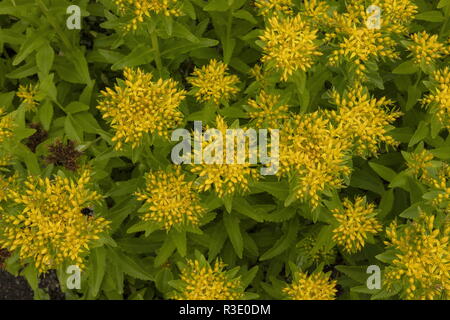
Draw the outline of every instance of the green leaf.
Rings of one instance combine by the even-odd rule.
[[[231,242],[236,253],[239,258],[242,258],[244,245],[243,242],[243,238],[241,233],[239,224],[240,222],[239,218],[234,215],[230,213],[224,213],[223,218],[223,222],[228,235]]]
[[[392,189],[388,189],[390,190],[386,190],[381,199],[379,206],[380,213],[378,215],[379,219],[384,217],[392,210],[394,202],[394,193]]]
[[[294,218],[292,222],[288,224],[288,228],[287,232],[281,239],[277,241],[273,247],[268,250],[260,257],[260,261],[262,261],[270,259],[282,253],[288,249],[295,241],[297,236],[298,228],[298,220]]]
[[[376,163],[374,162],[369,162],[369,165],[380,177],[389,182],[393,181],[392,180],[397,174],[395,171],[390,168],[384,166]]]
[[[256,275],[259,269],[259,267],[258,266],[254,266],[243,275],[241,279],[242,285],[245,288],[250,285],[251,281],[252,282]]]
[[[440,0],[440,1],[437,6],[437,8],[443,8],[447,6],[450,6],[450,0]]]
[[[205,11],[216,11],[223,12],[229,9],[229,5],[227,0],[211,0],[213,1],[209,1],[205,7],[202,9]]]
[[[417,72],[418,70],[419,72],[419,67],[410,60],[405,62],[404,62],[397,66],[392,72],[392,73],[397,74],[412,74]]]
[[[85,104],[78,101],[74,101],[65,107],[65,111],[69,113],[74,114],[80,112],[89,110],[89,106]]]
[[[415,14],[415,19],[418,20],[428,21],[433,22],[440,22],[444,21],[444,17],[440,11],[434,10],[430,10],[432,11],[428,11],[420,13],[416,15]]]
[[[81,133],[76,129],[71,115],[70,114],[65,118],[64,127],[65,132],[69,138],[79,143],[81,143],[82,139],[82,133]]]
[[[155,267],[158,267],[164,264],[169,258],[175,250],[176,246],[173,242],[168,236],[160,249],[159,249],[156,257],[154,263]]]
[[[186,232],[184,232],[173,230],[170,234],[171,238],[175,244],[176,247],[181,256],[184,257],[186,254],[187,249]]]
[[[50,100],[46,99],[41,105],[38,110],[38,113],[39,119],[44,129],[48,131],[50,128],[51,123],[53,116],[54,111],[52,102]]]
[[[99,133],[99,131],[102,131],[100,126],[95,118],[91,113],[87,112],[79,112],[75,114],[74,113],[73,118],[76,122],[77,123],[82,124],[84,133],[85,132],[92,133]]]
[[[411,147],[418,143],[426,138],[429,132],[429,127],[425,121],[420,121],[419,125],[414,134],[409,142],[408,146]]]
[[[90,293],[93,297],[97,296],[101,286],[105,272],[106,252],[104,248],[100,247],[91,250],[90,254],[90,258],[91,266],[89,270],[90,273],[89,278],[89,287]]]
[[[233,12],[233,16],[237,18],[243,19],[253,24],[256,24],[257,22],[257,21],[253,16],[251,13],[246,10],[240,10]]]
[[[147,45],[140,44],[133,48],[133,49],[129,54],[118,61],[111,66],[112,71],[123,69],[125,67],[132,67],[150,63],[154,58],[154,49]]]
[[[401,213],[400,212],[400,217],[412,219],[419,217],[420,213],[420,206],[419,208],[420,203],[415,203],[412,205]]]
[[[23,61],[34,51],[40,47],[45,44],[45,39],[40,36],[33,35],[29,34],[26,41],[22,43],[22,44],[19,50],[12,63],[13,67],[19,64]]]
[[[54,52],[51,46],[47,43],[40,47],[36,54],[36,64],[38,69],[42,74],[47,75],[50,71],[52,67],[54,59]]]
[[[287,196],[286,191],[289,187],[286,181],[281,181],[279,182],[258,182],[254,184],[254,189],[258,191],[259,190],[266,192],[272,195],[276,198],[280,200],[285,200]]]
[[[213,227],[209,233],[210,235],[209,237],[208,256],[210,260],[215,258],[219,253],[223,246],[227,238],[227,233],[225,229],[222,224],[217,224],[217,225]]]
[[[137,259],[131,257],[123,253],[116,249],[108,248],[107,251],[109,253],[108,256],[112,257],[120,268],[120,270],[129,275],[136,278],[143,280],[149,280],[153,281],[154,277],[139,263]]]
[[[276,222],[280,222],[285,221],[290,219],[294,216],[296,212],[296,208],[292,207],[284,207],[269,213],[271,214],[266,214],[264,215],[264,219],[265,221]]]
[[[435,148],[437,149],[432,149],[431,152],[434,156],[442,160],[450,160],[450,146],[445,146],[447,147]]]
[[[384,252],[375,256],[375,258],[385,263],[390,263],[395,259],[397,258],[396,252],[393,250],[388,250]]]
[[[365,284],[369,275],[366,271],[367,270],[367,266],[349,266],[339,265],[335,267],[335,268],[346,275],[350,278],[358,282],[358,283],[362,283]]]
[[[254,220],[260,222],[264,221],[263,220],[263,219],[257,210],[248,203],[246,199],[241,197],[238,197],[233,199],[233,210],[237,211],[237,212],[249,217]]]
[[[368,171],[366,170],[358,170],[353,173],[350,184],[351,186],[360,188],[365,190],[369,190],[381,195],[384,193],[384,186],[381,180],[376,176],[375,176]]]

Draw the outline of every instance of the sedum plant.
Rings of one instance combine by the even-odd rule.
[[[49,293],[39,287],[39,279],[54,271],[66,299],[234,299],[350,300],[369,299],[449,299],[450,130],[450,2],[446,0],[111,0],[5,0],[0,2],[0,269],[27,279],[37,299],[49,299]],[[377,276],[379,286],[369,282]]]

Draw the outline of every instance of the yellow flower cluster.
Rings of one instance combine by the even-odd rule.
[[[329,5],[325,1],[317,0],[304,0],[304,9],[302,13],[305,17],[307,17],[312,20],[315,24],[321,25],[322,24],[329,19],[328,11],[329,9]]]
[[[36,110],[37,105],[36,96],[38,92],[38,86],[36,85],[34,86],[31,84],[27,85],[20,85],[16,94],[23,102],[27,108],[27,110],[32,111]]]
[[[181,172],[181,167],[177,166],[174,171],[166,172],[164,171],[150,172],[146,174],[146,183],[145,190],[136,193],[138,200],[145,201],[146,206],[146,210],[142,218],[145,221],[153,221],[157,223],[161,223],[166,230],[169,230],[173,227],[183,226],[187,224],[195,225],[199,225],[199,220],[205,212],[205,209],[201,206],[198,194],[193,191],[193,183],[185,180],[185,175]]]
[[[407,33],[408,31],[407,27],[413,19],[415,14],[418,12],[418,7],[410,0],[374,0],[371,4],[379,6],[381,10],[382,18],[382,27],[387,29],[386,31],[400,34],[403,33]]]
[[[5,115],[5,111],[4,109],[0,107],[0,143],[4,142],[5,141],[13,136],[13,132],[14,124],[12,117],[9,115]]]
[[[431,178],[429,182],[428,182],[431,186],[435,188],[438,193],[436,197],[433,200],[433,204],[443,209],[448,215],[450,212],[450,165],[444,163],[437,172],[437,178]]]
[[[171,79],[166,80],[160,79],[155,82],[151,81],[152,74],[143,72],[139,68],[135,70],[125,67],[124,74],[125,79],[124,83],[125,87],[116,85],[113,90],[109,88],[101,92],[104,98],[97,107],[103,114],[103,118],[109,121],[116,134],[111,140],[116,143],[115,149],[120,150],[122,147],[123,143],[131,143],[134,149],[140,144],[144,134],[155,134],[167,138],[171,129],[179,125],[182,121],[183,115],[178,109],[181,102],[185,97],[185,90],[177,90],[177,82]]]
[[[432,199],[432,205],[433,205],[447,213],[450,213],[450,166],[446,163],[438,162],[432,163],[433,155],[428,150],[423,150],[421,151],[410,155],[411,159],[408,163],[408,167],[411,168],[413,172],[421,181],[432,189],[434,196]]]
[[[0,157],[0,167],[2,166],[6,166],[10,165],[12,158],[11,156],[7,154],[8,155],[4,155],[2,154]],[[5,151],[1,150],[2,149],[0,146],[0,151],[3,153]]]
[[[285,18],[273,17],[269,19],[269,23],[260,38],[264,43],[262,62],[266,63],[270,67],[275,66],[276,69],[281,72],[281,80],[285,81],[297,70],[301,70],[306,71],[312,67],[315,57],[323,54],[318,50],[317,37],[317,30],[313,30],[311,26],[306,21],[302,19],[300,15],[296,15],[298,16]]]
[[[225,148],[222,148],[222,159],[221,163],[205,164],[207,163],[197,164],[193,165],[191,172],[198,174],[199,178],[197,182],[199,183],[198,187],[199,191],[206,191],[213,188],[220,198],[236,193],[249,191],[249,182],[259,178],[259,170],[247,161],[245,163],[239,164],[237,158],[237,151],[234,155],[234,163],[230,164],[226,164],[226,157]],[[226,145],[226,130],[229,128],[225,121],[221,116],[217,116],[215,128],[219,130],[224,138],[223,144]],[[204,150],[208,144],[213,143],[213,141],[208,142],[204,141],[202,150]],[[237,144],[235,144],[235,149],[237,148]]]
[[[333,231],[333,239],[339,246],[343,247],[346,252],[351,253],[355,253],[361,250],[364,246],[368,235],[373,235],[381,231],[382,226],[374,216],[376,216],[375,205],[366,203],[365,198],[357,197],[353,204],[348,198],[343,201],[344,210],[336,209],[333,210],[333,215],[339,224]]]
[[[255,124],[257,128],[267,127],[268,128],[279,128],[281,123],[288,118],[288,105],[280,105],[279,101],[281,97],[278,95],[266,93],[263,89],[259,94],[256,100],[250,99],[248,101],[248,105],[254,110],[248,113],[251,118],[256,119]]]
[[[196,89],[195,96],[198,101],[213,101],[216,105],[222,100],[228,100],[240,90],[236,86],[240,79],[235,75],[231,75],[227,73],[228,66],[222,62],[212,59],[209,64],[201,67],[200,69],[196,67],[191,76],[187,78],[188,82]]]
[[[292,283],[283,289],[283,292],[288,296],[290,300],[334,300],[337,291],[336,287],[337,281],[335,280],[330,280],[328,275],[324,273],[320,272],[309,275],[303,272],[298,272],[294,274],[294,279]]]
[[[122,15],[130,14],[134,16],[126,27],[127,30],[136,30],[139,23],[143,22],[145,17],[149,17],[151,13],[160,14],[167,16],[179,16],[183,14],[180,9],[179,0],[116,0],[114,1],[120,12]]]
[[[450,47],[438,41],[438,35],[430,35],[425,31],[416,33],[410,36],[414,43],[408,46],[408,50],[410,50],[414,58],[415,63],[419,64],[423,63],[427,65],[431,64],[437,59],[443,58],[450,53]]]
[[[434,228],[434,216],[430,216],[422,213],[418,220],[406,225],[398,227],[395,221],[386,231],[388,239],[385,244],[389,247],[396,250],[396,258],[392,261],[392,265],[386,268],[385,279],[388,287],[392,287],[396,283],[401,283],[406,290],[402,293],[406,299],[445,299],[450,297],[450,250],[449,246],[450,226],[448,225],[438,228]]]
[[[256,0],[254,4],[258,9],[259,7],[260,14],[266,16],[273,14],[285,13],[286,14],[292,14],[293,12],[292,8],[293,6],[292,0]]]
[[[396,42],[387,35],[376,29],[368,29],[365,27],[358,27],[354,26],[346,29],[342,40],[339,44],[339,48],[333,51],[329,59],[330,65],[336,65],[342,58],[355,64],[356,72],[357,75],[362,77],[366,69],[365,63],[369,61],[372,58],[387,58],[394,59],[398,58],[398,54],[394,49]]]
[[[418,176],[425,180],[429,179],[428,170],[426,169],[432,167],[432,165],[431,161],[432,161],[434,157],[432,153],[425,149],[418,152],[410,155],[411,159],[407,164],[410,169],[412,169],[413,173]]]
[[[57,176],[53,179],[30,176],[24,183],[24,190],[18,190],[10,189],[9,199],[17,205],[13,211],[0,215],[0,248],[4,248],[10,251],[19,250],[20,259],[25,262],[32,261],[37,269],[42,273],[66,263],[75,264],[82,268],[84,267],[84,256],[89,249],[89,244],[94,240],[99,239],[98,235],[106,230],[109,222],[101,217],[90,217],[83,215],[82,210],[102,198],[99,194],[87,188],[90,181],[90,171],[84,171],[78,180],[74,180]]]
[[[8,177],[1,175],[0,176],[0,202],[8,200],[11,192],[17,188],[18,184],[18,174],[16,173],[13,175]],[[0,210],[1,212],[1,208],[0,206]]]
[[[320,201],[321,194],[328,188],[338,188],[342,186],[344,177],[350,175],[350,167],[346,164],[350,145],[348,141],[340,138],[336,135],[336,131],[326,116],[321,112],[317,111],[312,113],[306,114],[294,115],[290,120],[286,122],[280,133],[280,168],[277,174],[281,176],[287,176],[296,180],[297,184],[296,198],[305,201],[309,201],[313,207],[317,207]]]
[[[206,261],[188,260],[186,266],[182,269],[180,278],[183,288],[174,294],[173,295],[174,299],[181,300],[237,300],[242,298],[244,289],[241,282],[240,277],[234,277],[225,271],[224,269],[226,265],[222,262],[217,260],[212,268]]]
[[[388,146],[395,146],[399,144],[390,136],[386,135],[387,131],[387,126],[394,122],[403,113],[395,111],[388,111],[384,108],[394,103],[384,97],[377,99],[370,96],[366,89],[357,83],[353,88],[351,88],[342,96],[334,90],[331,95],[333,102],[338,108],[330,112],[330,118],[336,121],[336,132],[341,138],[350,140],[355,149],[356,155],[360,156],[377,155],[380,143],[384,143]]]
[[[444,69],[435,71],[432,76],[435,83],[435,87],[430,94],[427,95],[421,102],[426,105],[430,108],[432,113],[434,113],[442,124],[444,126],[450,131],[450,70],[447,66]]]
[[[374,12],[368,13],[365,1],[362,0],[348,1],[346,7],[346,12],[340,13],[334,10],[331,15],[324,15],[318,22],[330,30],[325,37],[328,41],[338,40],[337,44],[333,41],[332,45],[337,47],[332,53],[329,58],[329,64],[335,65],[342,61],[346,61],[351,63],[357,75],[361,79],[365,79],[366,63],[370,60],[387,59],[397,59],[400,53],[396,52],[397,42],[390,36],[394,33],[403,33],[407,31],[406,27],[411,21],[413,16],[417,11],[417,7],[409,0],[375,0],[370,3],[379,7],[381,12],[381,16],[379,28],[369,28],[367,22],[371,19]]]

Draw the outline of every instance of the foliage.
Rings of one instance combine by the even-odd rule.
[[[13,274],[26,276],[38,299],[49,297],[37,284],[41,274],[55,268],[67,299],[448,299],[450,295],[449,273],[450,199],[450,72],[448,68],[450,49],[450,0],[210,0],[4,0],[0,2],[0,250],[6,258],[0,265]],[[280,161],[277,175],[260,175],[263,164],[172,164],[172,132],[178,128],[192,129],[194,121],[202,121],[205,126],[224,132],[228,128],[280,129]],[[368,265],[380,266],[383,287],[373,290],[366,285]],[[81,29],[68,29],[66,8],[74,4],[81,8]],[[67,288],[68,266],[76,264],[82,269],[80,290]],[[365,11],[372,4],[381,8],[380,28],[368,27],[373,13]]]

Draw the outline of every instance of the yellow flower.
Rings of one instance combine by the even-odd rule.
[[[368,3],[366,0],[353,0],[346,3],[346,12],[340,14],[336,11],[334,11],[331,19],[325,19],[326,25],[335,27],[337,32],[341,32],[348,27],[356,26],[360,26],[367,29],[367,22],[369,18],[373,16],[376,12],[372,11],[367,13],[370,4],[379,7],[380,11],[380,29],[387,34],[392,33],[405,33],[408,31],[407,27],[417,12],[418,7],[410,0],[374,0]]]
[[[422,179],[427,179],[429,178],[427,168],[433,167],[431,162],[434,158],[433,154],[429,151],[424,149],[417,153],[413,153],[410,155],[411,159],[411,161],[407,162],[407,166],[411,169],[412,169],[413,173],[418,176],[420,175]]]
[[[403,286],[402,296],[408,299],[448,299],[450,296],[450,250],[449,246],[450,226],[445,225],[440,228],[435,228],[434,223],[434,216],[428,215],[422,212],[418,220],[408,224],[399,226],[394,221],[386,231],[387,236],[389,240],[385,242],[388,249],[394,249],[396,253],[395,258],[390,266],[386,268],[385,277],[387,286],[391,287],[398,283]]]
[[[336,135],[336,131],[330,122],[322,112],[318,111],[308,114],[295,115],[284,125],[280,132],[280,168],[277,174],[280,176],[286,176],[294,180],[297,186],[296,193],[296,198],[309,203],[314,207],[318,206],[321,199],[321,195],[324,191],[341,187],[343,183],[343,179],[350,174],[350,168],[347,163],[350,145],[348,141],[340,138]]]
[[[182,226],[190,224],[195,226],[199,224],[199,220],[206,211],[200,204],[200,200],[198,194],[194,192],[192,182],[185,181],[185,175],[181,172],[181,167],[177,166],[173,171],[168,172],[162,171],[150,172],[146,174],[146,185],[145,190],[136,193],[138,200],[145,201],[146,210],[142,218],[145,221],[152,221],[162,224],[166,230],[170,230],[173,226]]]
[[[433,81],[435,82],[435,86],[430,93],[426,97],[420,101],[425,105],[427,105],[431,112],[435,114],[444,127],[445,126],[450,131],[450,70],[447,66],[444,69],[435,71],[432,76]]]
[[[418,7],[410,0],[375,0],[371,2],[371,4],[379,6],[381,10],[382,20],[382,27],[387,29],[385,30],[389,32],[400,33],[407,33],[408,31],[407,27],[413,19],[415,14],[417,13]]]
[[[5,115],[5,111],[4,109],[0,107],[0,143],[4,142],[5,141],[13,136],[13,132],[14,124],[12,117],[9,115]]]
[[[186,265],[181,271],[180,281],[182,288],[177,288],[179,292],[173,293],[173,298],[177,300],[237,300],[242,298],[244,289],[240,279],[240,277],[234,277],[233,273],[227,272],[224,269],[226,265],[222,262],[217,260],[212,268],[206,261],[192,260],[188,260]]]
[[[448,215],[450,212],[450,165],[444,163],[437,171],[437,178],[429,178],[428,184],[432,186],[438,193],[434,199],[433,199],[432,203],[439,208],[443,209]]]
[[[330,18],[327,12],[329,9],[329,5],[325,1],[317,0],[304,0],[304,11],[301,13],[305,16],[309,18],[315,23],[320,25],[327,21],[329,21]]]
[[[339,224],[333,231],[333,239],[339,246],[343,247],[346,252],[351,253],[355,253],[361,250],[364,246],[368,235],[373,235],[381,231],[382,226],[374,216],[376,214],[374,205],[366,203],[365,199],[358,196],[353,204],[348,198],[343,201],[344,210],[337,209],[331,210],[335,213],[333,215]]]
[[[328,275],[324,273],[320,272],[309,275],[303,272],[298,272],[294,274],[294,279],[292,283],[283,289],[283,292],[288,296],[290,300],[334,300],[337,291],[336,287],[337,281],[335,280],[330,280]]]
[[[368,62],[371,58],[387,58],[394,59],[398,58],[398,54],[394,49],[397,44],[390,36],[376,29],[369,29],[364,26],[361,27],[353,26],[346,29],[338,48],[331,53],[329,60],[330,64],[335,65],[342,59],[344,59],[354,64],[356,74],[361,77],[367,68],[364,63]]]
[[[329,114],[330,118],[336,121],[336,129],[337,133],[341,138],[350,140],[356,150],[356,154],[360,156],[377,155],[379,151],[379,144],[384,143],[388,146],[395,146],[399,144],[390,136],[386,135],[388,126],[401,116],[401,112],[385,110],[385,108],[393,103],[393,102],[383,97],[379,100],[370,96],[366,89],[359,84],[357,84],[342,96],[334,90],[332,93],[333,103],[338,107],[336,111],[331,111]]]
[[[136,148],[141,142],[145,134],[155,134],[167,138],[170,131],[181,123],[183,115],[178,109],[181,102],[185,97],[185,90],[177,90],[177,82],[171,79],[167,80],[160,79],[155,82],[151,82],[152,74],[146,73],[139,69],[133,70],[125,67],[124,74],[125,79],[123,87],[116,85],[113,90],[109,88],[101,92],[104,98],[99,104],[97,108],[103,113],[103,118],[108,120],[116,133],[112,140],[116,144],[115,149],[120,150],[122,147],[123,143],[131,143],[132,148]]]
[[[429,198],[431,200],[431,204],[447,213],[450,213],[450,165],[443,162],[433,161],[433,154],[427,150],[422,150],[422,151],[410,154],[407,165],[419,179],[422,182],[431,189],[429,195],[434,195]]]
[[[414,33],[411,38],[414,42],[408,46],[408,50],[410,50],[414,58],[415,63],[419,64],[423,63],[427,65],[431,64],[437,59],[443,58],[450,53],[449,47],[438,41],[438,35],[431,35],[426,32],[427,31],[423,31],[418,33]]]
[[[0,202],[9,200],[10,196],[10,193],[17,188],[18,184],[18,175],[16,172],[14,175],[7,177],[3,175],[0,175]]]
[[[36,96],[38,92],[38,86],[36,85],[34,86],[30,84],[28,86],[22,85],[20,85],[17,93],[15,94],[20,98],[21,98],[23,102],[27,108],[27,110],[34,111],[36,110],[37,103],[36,98]]]
[[[195,96],[198,101],[213,101],[217,105],[221,99],[228,100],[240,90],[235,85],[239,82],[239,78],[235,75],[229,75],[227,71],[228,66],[222,62],[212,59],[208,65],[204,65],[200,69],[196,67],[191,77],[187,78],[188,82],[196,89]]]
[[[10,155],[3,155],[3,153],[0,157],[0,167],[2,166],[6,166],[10,165],[12,158],[12,156]],[[4,153],[5,151],[0,148],[0,152]]]
[[[178,16],[182,15],[180,7],[180,2],[177,0],[115,0],[115,3],[119,10],[122,15],[126,15],[129,14],[133,16],[130,22],[124,27],[128,30],[135,30],[138,28],[138,24],[143,22],[145,17],[149,17],[151,13],[158,14],[162,14],[165,16]]]
[[[206,163],[198,164],[194,164],[191,170],[191,172],[198,174],[199,178],[197,182],[199,191],[206,191],[212,189],[215,191],[220,198],[237,193],[249,191],[249,182],[259,178],[259,174],[258,169],[248,162],[247,158],[242,164],[238,163],[237,152],[234,152],[234,161],[232,164],[228,164],[226,160],[226,148],[221,148],[222,155],[221,159],[221,163],[214,163],[210,164]],[[228,126],[223,118],[217,115],[215,128],[219,130],[222,134],[223,140],[223,144],[225,147],[227,135],[226,132]],[[203,141],[203,145],[202,150],[205,150],[206,146],[212,142]],[[237,144],[235,144],[235,151],[237,151]],[[195,149],[194,153],[198,151]]]
[[[379,28],[368,28],[368,19],[372,19],[375,12],[367,12],[368,7],[366,1],[360,0],[347,2],[346,8],[346,12],[342,13],[334,11],[329,15],[325,14],[319,19],[318,23],[324,25],[327,31],[325,39],[335,48],[329,57],[329,63],[334,66],[343,61],[349,63],[359,79],[367,80],[365,73],[367,69],[366,63],[372,60],[387,59],[399,59],[399,54],[396,50],[398,43],[392,37],[393,33],[403,33],[408,31],[406,27],[412,19],[412,17],[417,11],[417,7],[408,0],[375,0],[369,3],[378,7],[380,7],[381,15],[379,22]]]
[[[292,9],[293,5],[292,0],[256,0],[255,2],[255,6],[260,9],[260,14],[266,16],[267,16],[274,13],[278,14],[282,12],[286,14],[291,14],[293,13]]]
[[[254,111],[249,112],[249,116],[254,119],[256,119],[256,127],[260,128],[264,127],[273,128],[279,128],[281,123],[289,117],[287,113],[289,107],[286,105],[280,105],[279,101],[282,96],[278,95],[270,94],[262,90],[259,94],[256,100],[250,99],[248,100],[248,104]]]
[[[274,65],[282,74],[281,79],[285,81],[297,70],[301,70],[306,71],[312,67],[315,57],[323,54],[318,51],[318,45],[316,44],[317,34],[317,30],[313,30],[306,21],[303,21],[299,14],[295,17],[279,18],[275,17],[269,18],[269,26],[264,30],[264,34],[260,38],[265,44],[263,49],[264,53],[262,61],[270,66]]]
[[[18,250],[20,259],[25,262],[32,261],[38,270],[42,273],[66,263],[74,264],[81,268],[84,268],[84,257],[88,252],[90,242],[99,239],[98,234],[105,231],[109,222],[101,217],[90,217],[83,215],[82,210],[99,200],[101,196],[96,192],[89,189],[90,177],[89,171],[84,171],[78,180],[74,180],[57,176],[52,179],[31,176],[25,181],[23,190],[10,190],[9,198],[15,203],[14,209],[2,215],[0,221],[0,248],[4,248],[10,251]]]

